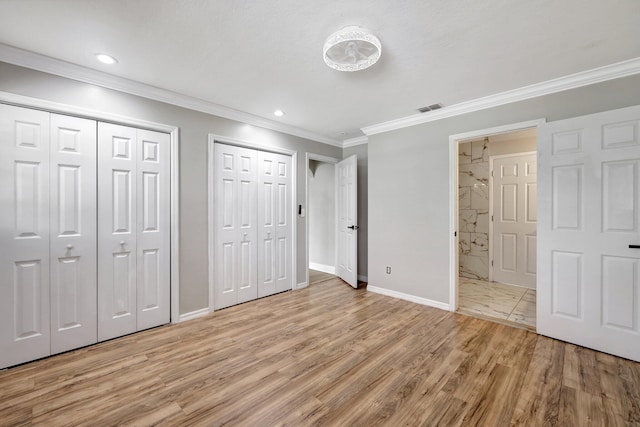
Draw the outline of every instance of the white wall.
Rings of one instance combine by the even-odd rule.
[[[636,75],[459,116],[370,136],[368,145],[369,167],[368,251],[370,268],[368,272],[370,285],[442,303],[449,304],[449,245],[452,237],[449,233],[449,135],[547,117],[551,121],[640,104],[640,75]],[[392,275],[385,274],[385,266],[392,266]]]
[[[206,307],[208,299],[207,216],[207,142],[209,132],[265,145],[298,151],[297,176],[297,203],[305,203],[306,153],[310,152],[341,159],[343,149],[282,133],[155,101],[29,69],[0,62],[0,90],[31,97],[179,127],[180,135],[180,255],[180,313],[184,314]],[[307,270],[305,251],[306,239],[306,218],[297,217],[297,268],[298,282],[304,282]]]
[[[309,167],[308,211],[309,231],[309,262],[335,268],[335,236],[336,232],[335,223],[335,164],[309,160]]]

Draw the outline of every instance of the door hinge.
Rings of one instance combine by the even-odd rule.
[[[454,237],[457,237],[457,231],[454,231]]]
[[[494,262],[492,259],[491,261],[491,266],[495,265],[494,264]]]
[[[492,169],[491,171],[491,175],[493,178],[494,174],[494,172]]]
[[[494,221],[494,217],[492,214],[491,219],[492,223]]]

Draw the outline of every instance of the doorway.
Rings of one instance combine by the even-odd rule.
[[[307,160],[307,197],[306,210],[308,239],[307,266],[308,283],[312,284],[336,278],[336,239],[335,166],[338,160],[336,159],[309,153]]]
[[[536,128],[530,128],[475,136],[470,139],[457,140],[457,207],[455,214],[457,223],[456,274],[457,285],[456,304],[458,312],[534,330],[536,323],[535,256],[536,212]]]

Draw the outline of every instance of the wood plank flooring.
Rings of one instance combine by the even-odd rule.
[[[414,426],[423,425],[624,426],[640,424],[640,364],[540,336],[531,332],[431,308],[349,287],[336,278],[310,286],[304,290],[286,293],[236,306],[179,325],[165,326],[38,361],[0,372],[0,426],[26,425],[63,426],[76,425],[203,425],[271,426],[276,425]]]

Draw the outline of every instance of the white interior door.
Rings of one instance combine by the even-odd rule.
[[[258,296],[261,297],[288,290],[292,288],[291,265],[293,257],[292,248],[292,190],[291,157],[280,154],[258,151],[259,175],[258,206],[258,240],[260,245],[258,251]]]
[[[0,368],[50,355],[49,215],[49,113],[4,105],[0,105],[0,198],[2,205],[0,212],[0,333]]]
[[[640,250],[629,246],[640,244],[640,106],[548,123],[540,127],[538,135],[539,171],[539,212],[537,319],[537,331],[542,334],[640,362],[640,327],[639,323],[640,301]]]
[[[169,323],[170,317],[170,139],[168,134],[144,130],[137,130],[136,150],[137,164],[136,180],[138,197],[136,202],[137,220],[136,228],[137,270],[137,331]]]
[[[528,287],[536,289],[536,233],[537,223],[536,219],[537,211],[537,161],[535,152],[529,154],[492,158],[492,194],[493,198],[492,215],[493,224],[492,241],[492,277],[494,281]]]
[[[336,178],[337,196],[336,207],[338,215],[337,228],[337,275],[354,288],[358,287],[357,271],[357,156],[353,155],[341,161],[336,164]]]
[[[215,283],[214,308],[219,309],[257,298],[257,184],[258,180],[257,165],[257,151],[249,149],[221,144],[214,144],[214,271]]]
[[[136,148],[136,129],[128,127],[104,123],[98,123],[98,181],[99,187],[98,200],[98,339],[101,341],[135,332],[137,328],[136,280],[137,266],[136,248],[137,238],[137,200],[136,169],[138,152]]]
[[[51,303],[51,353],[55,354],[97,342],[97,307],[96,190],[97,186],[96,163],[96,121],[61,115],[51,114],[50,195],[50,250],[51,268],[50,281]]]

